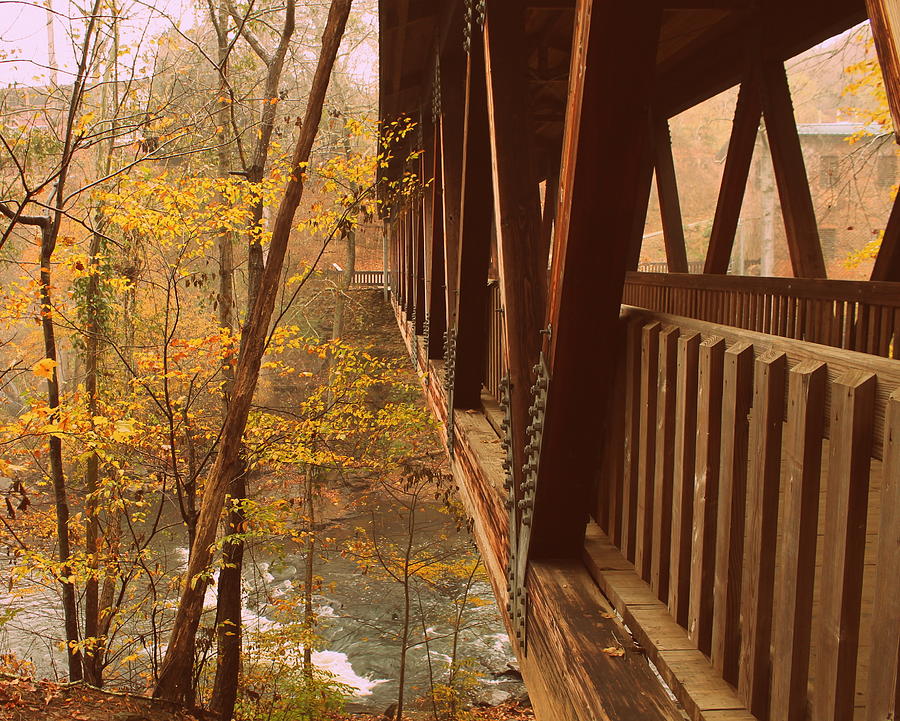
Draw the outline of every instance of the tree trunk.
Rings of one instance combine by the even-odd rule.
[[[100,551],[98,541],[100,533],[96,496],[99,486],[99,456],[92,452],[87,459],[85,475],[85,542],[89,574],[85,583],[84,612],[84,639],[93,639],[93,644],[86,649],[84,661],[84,672],[86,683],[98,687],[102,686],[103,651],[100,643],[99,624],[100,601],[98,568]],[[89,415],[92,419],[98,415],[98,372],[100,349],[99,337],[100,329],[100,307],[99,278],[97,266],[101,243],[100,233],[93,233],[89,251],[90,272],[86,296],[85,385]]]
[[[75,587],[73,572],[69,564],[71,555],[69,529],[69,509],[62,454],[62,441],[57,435],[50,435],[48,445],[49,461],[56,513],[58,552],[60,562],[59,579],[62,585],[62,596],[69,676],[70,681],[78,681],[83,679],[82,656],[78,646],[79,635]],[[58,226],[51,223],[41,228],[41,240],[40,255],[41,259],[40,284],[41,321],[45,358],[57,363],[57,353],[51,296],[51,278],[50,267]],[[59,385],[55,364],[47,381],[47,397],[49,408],[56,409],[50,417],[51,424],[57,420],[60,402]]]
[[[178,702],[189,694],[193,644],[200,618],[211,558],[211,550],[226,494],[235,476],[243,472],[241,444],[257,382],[278,290],[293,219],[303,193],[303,175],[319,125],[330,76],[349,13],[351,0],[332,0],[305,117],[292,160],[292,173],[275,220],[268,258],[259,287],[259,293],[244,330],[235,375],[234,389],[221,433],[218,454],[206,485],[185,584],[179,603],[172,633],[154,693],[156,697]]]
[[[216,669],[209,707],[223,721],[232,721],[236,701],[241,663],[242,637],[242,574],[244,550],[243,540],[235,540],[224,544],[222,552],[222,567],[219,574],[215,630],[217,648]],[[219,237],[219,289],[217,301],[220,327],[228,331],[232,343],[236,328],[234,286],[234,239],[231,231],[223,230]],[[224,101],[228,94],[227,77],[230,46],[227,28],[229,17],[224,1],[220,4],[218,19],[215,23],[217,34],[220,81],[219,96],[222,100],[217,123],[225,130],[229,125],[228,108]],[[245,522],[243,504],[247,492],[245,472],[240,472],[232,479],[229,491],[232,503],[226,517],[225,535],[230,536],[243,532]],[[227,414],[234,383],[233,359],[230,355],[223,358],[222,369],[224,380],[223,416]],[[218,176],[226,179],[229,174],[229,156],[227,147],[223,143],[218,152]]]
[[[304,586],[304,621],[306,632],[311,636],[315,621],[312,601],[314,586],[315,524],[314,492],[314,476],[316,469],[310,466],[306,478],[304,503],[306,507],[307,519],[307,547]],[[308,639],[304,647],[303,662],[303,670],[305,678],[310,682],[313,677],[312,654],[312,645]]]

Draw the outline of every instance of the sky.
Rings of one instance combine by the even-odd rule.
[[[74,70],[73,33],[83,26],[77,4],[67,0],[46,0],[34,2],[27,0],[0,0],[0,86],[15,83],[25,85],[44,84],[49,78],[47,11],[45,4],[51,4],[54,21],[54,40],[57,62],[60,72],[59,82],[65,83],[67,74]],[[183,31],[192,27],[195,21],[193,9],[182,0],[153,0],[153,8],[142,2],[130,2],[126,19],[122,25],[122,44],[137,44],[168,29],[172,20],[176,20]]]
[[[22,85],[45,85],[50,78],[48,51],[47,5],[51,5],[54,21],[54,42],[60,83],[64,83],[74,70],[73,32],[79,31],[83,26],[77,3],[67,0],[0,0],[0,87],[16,83]],[[127,8],[124,21],[120,24],[121,46],[147,47],[150,39],[166,31],[176,22],[181,32],[186,32],[197,24],[195,5],[189,0],[120,0],[120,5]],[[377,55],[372,50],[372,44],[364,44],[351,53],[350,65],[360,82],[371,82],[377,74]],[[363,21],[376,27],[377,17],[373,3],[362,0],[355,4],[354,11],[361,14]]]

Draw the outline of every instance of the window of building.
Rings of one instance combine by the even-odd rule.
[[[819,235],[823,254],[827,257],[832,256],[835,250],[837,242],[837,229],[833,227],[823,227],[819,229]]]
[[[837,179],[838,174],[839,158],[835,155],[823,155],[821,158],[820,173],[820,185],[823,187],[830,187],[834,185]]]
[[[877,183],[879,187],[887,188],[895,184],[896,180],[896,156],[893,154],[878,157],[877,162]]]

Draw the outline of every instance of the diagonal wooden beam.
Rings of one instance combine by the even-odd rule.
[[[525,24],[525,10],[520,0],[490,0],[487,4],[487,16],[484,34],[485,64],[493,178],[494,212],[496,223],[498,260],[502,305],[504,312],[504,340],[510,384],[514,478],[521,481],[531,400],[532,368],[538,360],[541,346],[540,330],[545,315],[547,250],[541,244],[541,212],[538,185],[532,159],[532,137],[529,118]]]
[[[781,204],[792,267],[796,277],[825,278],[826,273],[813,204],[794,115],[790,90],[783,62],[765,61],[760,64],[762,104],[776,182]]]
[[[572,556],[581,554],[588,515],[591,483],[598,463],[598,440],[619,350],[609,339],[616,337],[621,296],[628,259],[623,249],[634,229],[634,204],[642,198],[640,162],[649,138],[642,123],[621,123],[623,117],[647,117],[662,13],[660,2],[625,3],[614,0],[581,0],[577,3],[560,177],[560,189],[547,316],[551,333],[543,348],[550,376],[531,539],[533,557]]]
[[[654,122],[654,152],[657,188],[668,268],[669,272],[688,273],[684,231],[676,178],[669,123],[663,118]]]
[[[726,274],[729,266],[760,123],[762,110],[758,87],[753,77],[745,80],[741,85],[735,109],[733,124],[708,248],[703,273]]]
[[[866,0],[866,5],[884,82],[886,92],[895,132],[895,138],[900,142],[900,70],[900,5],[894,0]]]
[[[486,336],[487,281],[490,258],[490,242],[493,220],[490,144],[489,134],[483,45],[480,38],[473,38],[467,66],[459,246],[459,258],[456,305],[456,360],[453,398],[455,407],[466,409],[480,408]]]
[[[629,234],[626,239],[626,249],[628,261],[627,266],[627,271],[636,271],[639,264],[648,209],[653,186],[654,172],[654,152],[652,138],[652,126],[649,112],[645,112],[642,125],[648,139],[643,145],[641,155],[636,157],[637,166],[639,170],[638,181],[639,194],[634,199],[632,226]]]
[[[871,275],[871,281],[883,281],[900,282],[900,195],[893,202],[891,211]]]

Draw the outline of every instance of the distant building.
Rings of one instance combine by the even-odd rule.
[[[889,214],[893,186],[898,182],[897,149],[892,135],[883,133],[880,128],[853,122],[797,124],[829,278],[867,279],[872,261],[848,268],[847,259],[878,237]],[[788,276],[792,275],[778,193],[765,131],[761,129],[758,138],[730,269],[734,274]]]

